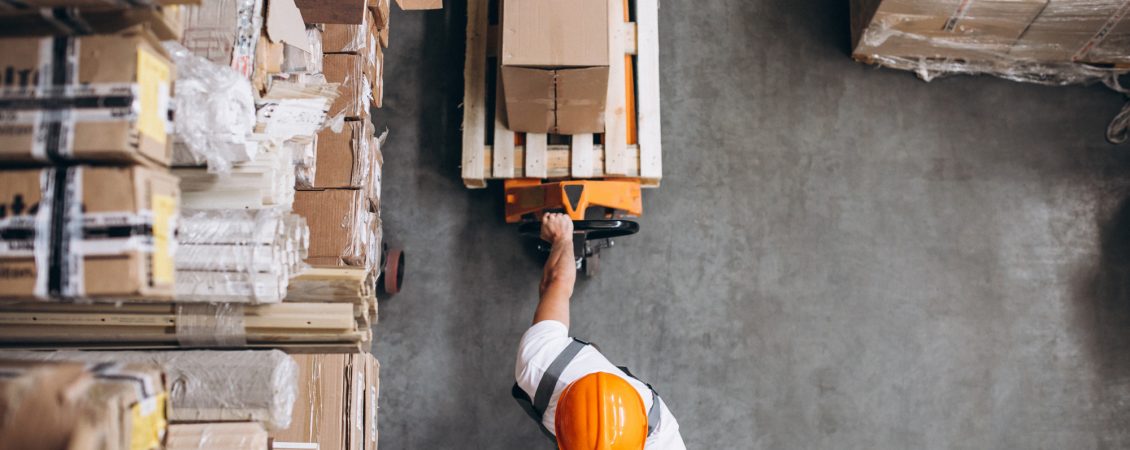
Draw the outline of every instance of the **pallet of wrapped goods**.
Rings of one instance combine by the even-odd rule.
[[[0,347],[17,347],[29,349],[155,349],[178,348],[278,348],[294,352],[331,351],[357,351],[368,347],[372,334],[370,328],[359,326],[369,319],[359,316],[368,312],[359,311],[349,304],[317,303],[286,303],[262,305],[190,303],[186,304],[81,304],[32,302],[0,304]]]
[[[275,430],[270,433],[272,439],[277,442],[317,444],[319,450],[342,450],[353,449],[376,450],[378,437],[379,363],[370,353],[353,354],[317,354],[295,355],[299,370],[299,386],[290,427],[284,430]]]
[[[0,350],[0,360],[75,362],[99,364],[115,363],[128,364],[146,364],[161,368],[174,385],[168,400],[173,405],[167,420],[174,423],[251,421],[261,423],[269,429],[286,429],[290,426],[293,405],[296,397],[298,367],[292,357],[279,350],[251,351],[117,351],[100,352],[80,351],[63,351],[37,352],[21,350]]]
[[[0,223],[0,292],[0,300],[81,298],[106,301],[142,298],[170,301],[174,291],[174,226],[178,211],[179,192],[176,179],[164,171],[143,167],[72,166],[63,168],[0,170],[0,208],[6,217]]]
[[[167,425],[168,401],[168,385],[159,367],[153,365],[111,363],[92,365],[77,363],[20,361],[0,359],[0,435],[3,439],[2,447],[12,449],[127,450],[160,450]]]
[[[229,422],[227,423],[209,423],[171,424],[168,428],[165,450],[264,450],[268,448],[268,434],[261,424],[253,422]]]
[[[144,30],[131,30],[119,34],[72,37],[33,37],[0,39],[0,65],[6,68],[8,88],[0,96],[0,163],[45,163],[57,161],[94,162],[167,166],[172,150],[167,134],[170,100],[175,70],[164,50],[152,34]]]
[[[182,216],[177,236],[178,248],[176,259],[176,299],[181,302],[278,303],[285,296],[289,278],[300,270],[306,255],[309,239],[309,229],[302,217],[278,208],[255,210],[231,209],[186,210]]]

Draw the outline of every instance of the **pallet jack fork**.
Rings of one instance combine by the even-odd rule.
[[[522,235],[536,238],[540,237],[540,216],[545,212],[563,212],[574,221],[574,251],[578,271],[584,269],[586,276],[593,276],[598,272],[600,250],[614,246],[613,238],[637,233],[640,229],[637,222],[622,219],[627,216],[636,217],[642,215],[641,185],[639,179],[595,180],[571,180],[544,183],[536,179],[510,179],[505,181],[506,223],[521,223],[518,230]],[[588,219],[591,207],[603,208],[603,219]],[[548,252],[548,245],[542,243],[539,248]]]

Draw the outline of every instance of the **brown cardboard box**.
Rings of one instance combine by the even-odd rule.
[[[373,50],[379,46],[379,29],[370,7],[364,14],[363,23],[354,25],[342,24],[325,24],[322,39],[323,53],[351,53],[365,55],[370,55]]]
[[[389,25],[390,5],[390,0],[374,0],[369,3],[369,10],[373,13],[375,20],[375,25],[377,29],[387,29]]]
[[[299,388],[293,410],[291,425],[287,430],[271,431],[270,436],[275,442],[317,443],[320,450],[375,450],[376,444],[376,425],[379,365],[371,354],[308,354],[293,356],[299,366]]]
[[[45,363],[14,360],[0,360],[0,370],[11,376],[0,378],[0,436],[5,437],[0,444],[1,449],[119,450],[160,448],[167,424],[168,405],[166,380],[158,367],[144,364],[109,364],[93,366],[78,363],[58,362]]]
[[[609,0],[526,0],[504,2],[502,14],[502,80],[508,126],[515,131],[541,133],[570,134],[604,132],[603,118],[608,84],[609,46]]]
[[[0,172],[0,248],[0,298],[22,298],[82,297],[106,299],[171,299],[174,287],[173,251],[175,247],[174,222],[178,213],[179,191],[177,178],[164,171],[137,166],[125,167],[96,167],[79,166],[66,169],[26,169]],[[52,227],[56,207],[64,211],[59,228]],[[58,267],[59,271],[49,271],[46,267]],[[50,241],[46,245],[37,238]]]
[[[853,25],[871,28],[869,32],[853,29],[854,56],[859,59],[890,57],[977,60],[989,60],[1007,55],[1020,37],[1047,5],[1048,0],[1035,0],[981,1],[963,4],[958,0],[931,1],[917,0],[884,0],[879,3],[860,2],[853,13]],[[875,9],[868,19],[867,10]]]
[[[373,138],[371,125],[367,121],[347,121],[342,131],[338,133],[329,128],[325,128],[316,135],[314,178],[312,185],[304,187],[315,189],[338,188],[361,188],[367,185],[371,174],[371,165],[373,161],[373,150],[370,144]]]
[[[52,78],[55,85],[68,87],[73,92],[35,94],[29,89],[26,97],[7,97],[15,101],[26,101],[27,107],[0,109],[0,161],[45,162],[56,158],[77,161],[139,163],[165,166],[170,161],[172,148],[168,133],[170,96],[176,69],[162,47],[148,31],[134,29],[120,35],[98,35],[73,38],[13,38],[1,40],[0,65],[5,73],[13,74],[4,80],[9,89],[32,88],[37,79]],[[77,70],[46,72],[59,65],[58,57],[50,56],[56,42],[77,53]],[[36,124],[41,116],[67,111],[66,119],[58,122]],[[59,103],[84,105],[60,110]]]
[[[358,24],[362,23],[367,4],[366,0],[295,0],[296,5],[302,13],[303,20],[307,23],[342,24]]]
[[[307,263],[314,265],[351,266],[372,267],[380,250],[372,247],[375,245],[374,230],[377,223],[377,217],[366,192],[360,189],[328,189],[316,191],[297,191],[293,207],[296,213],[306,218],[310,231],[310,240]]]
[[[397,0],[399,7],[403,10],[425,10],[442,9],[443,5],[442,0]]]
[[[332,117],[342,113],[348,118],[367,118],[372,102],[372,88],[369,80],[375,76],[372,72],[373,66],[367,65],[361,56],[353,54],[326,54],[323,59],[323,73],[329,83],[340,83],[339,95],[330,108],[328,115]]]

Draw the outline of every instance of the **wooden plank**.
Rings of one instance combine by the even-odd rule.
[[[485,86],[486,53],[488,17],[488,0],[467,0],[467,16],[464,79],[462,165],[462,177],[467,188],[482,188],[486,186],[483,162],[484,156],[486,123]]]
[[[568,145],[548,145],[546,149],[546,178],[551,179],[570,178],[572,166],[571,151]],[[515,178],[535,178],[533,174],[526,175],[523,153],[527,153],[522,146],[517,146],[515,156]],[[604,177],[603,166],[603,149],[601,145],[593,145],[594,169],[593,178],[599,178]],[[638,161],[638,146],[628,146],[629,159]],[[491,167],[491,150],[489,146],[484,154],[486,159],[484,163],[487,168]],[[638,177],[638,166],[631,165],[627,177],[631,178]]]
[[[526,133],[526,145],[524,149],[525,167],[524,178],[537,178],[542,179],[547,178],[547,135],[543,133]]]
[[[640,149],[640,177],[648,181],[644,184],[651,187],[657,186],[662,175],[660,97],[659,72],[658,11],[659,5],[658,0],[636,0],[637,37],[638,43],[637,55],[636,76],[638,112],[638,141]]]
[[[627,115],[625,81],[624,32],[616,32],[625,21],[624,1],[614,0],[608,3],[609,25],[613,31],[609,33],[609,76],[605,114],[605,130],[603,143],[605,148],[604,172],[610,175],[626,175],[628,163],[626,155],[627,137]],[[574,172],[577,177],[586,177],[588,172]]]
[[[591,133],[572,135],[571,143],[571,174],[573,178],[592,178],[594,175],[593,152],[593,138]],[[605,151],[606,158],[607,160],[607,151]]]
[[[496,94],[493,141],[493,168],[492,173],[494,178],[512,178],[514,173],[513,163],[515,147],[515,133],[506,126],[506,111],[502,80],[502,76],[496,75]],[[496,73],[500,74],[501,66],[499,66]]]

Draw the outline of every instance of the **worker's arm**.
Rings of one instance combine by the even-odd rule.
[[[573,247],[573,223],[566,214],[547,213],[543,216],[541,238],[553,246],[546,264],[540,287],[540,300],[535,312],[533,324],[546,320],[555,320],[569,326],[569,303],[573,290],[576,277],[576,266]]]

